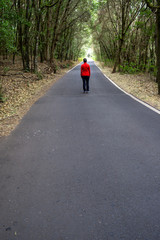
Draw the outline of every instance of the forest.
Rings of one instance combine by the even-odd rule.
[[[85,49],[90,46],[94,49],[94,58],[108,64],[113,64],[113,73],[117,71],[126,73],[147,72],[153,75],[158,85],[158,94],[160,94],[160,0],[66,0],[0,0],[0,52],[1,62],[9,57],[15,62],[17,57],[20,57],[23,65],[23,70],[36,73],[38,68],[38,63],[46,61],[52,68],[55,73],[57,71],[56,60],[62,61],[71,60],[78,60],[79,57],[85,56]],[[4,86],[0,82],[0,90]]]
[[[145,0],[146,1],[136,0],[109,0],[107,1],[99,1],[96,18],[96,21],[92,21],[91,28],[92,26],[93,39],[96,55],[98,59],[108,63],[113,62],[113,73],[119,71],[131,73],[140,72],[148,72],[156,77],[155,78],[158,85],[158,92],[160,95],[160,0],[155,1]]]

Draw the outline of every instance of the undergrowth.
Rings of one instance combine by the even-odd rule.
[[[5,102],[5,99],[3,91],[2,83],[0,83],[0,101],[1,103]]]

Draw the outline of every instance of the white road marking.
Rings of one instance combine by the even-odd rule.
[[[68,71],[66,72],[68,73],[78,66],[79,64],[80,66],[80,63],[78,64]]]
[[[106,78],[114,85],[123,92],[127,95],[131,97],[133,99],[142,104],[153,111],[159,114],[160,114],[160,111],[157,109],[156,109],[145,102],[144,102],[131,94],[127,93],[126,91],[121,88],[114,82],[108,77],[105,75],[101,69],[102,68],[100,68],[95,64],[103,74],[105,77]]]

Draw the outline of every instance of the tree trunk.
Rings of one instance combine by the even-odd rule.
[[[121,35],[119,43],[119,47],[116,57],[114,67],[112,73],[115,73],[116,71],[117,66],[120,66],[121,61],[121,57],[122,47],[124,42],[125,34],[125,19],[126,21],[125,16],[125,2],[126,4],[125,0],[122,0],[122,14],[121,16],[122,22]]]
[[[156,50],[157,58],[157,75],[156,79],[158,84],[158,94],[160,94],[160,0],[157,0],[157,5],[158,3],[159,8],[157,8],[156,16],[156,20],[157,36],[157,52]]]
[[[38,52],[39,38],[40,26],[41,18],[41,14],[39,10],[41,5],[41,0],[39,0],[37,4],[37,8],[35,4],[34,8],[35,7],[34,11],[35,10],[34,12],[36,17],[36,28],[35,30],[36,34],[35,38],[34,53],[34,64],[33,62],[34,68],[34,72],[37,72],[38,68]]]
[[[112,73],[115,73],[116,71],[117,66],[119,66],[121,62],[120,58],[121,56],[122,48],[124,40],[124,38],[121,38],[120,40],[118,52],[117,52],[114,66]]]
[[[22,30],[22,24],[20,19],[18,22],[17,31],[18,29],[18,41],[21,54],[22,58],[23,65],[23,69],[25,69],[25,65],[24,54],[23,46],[22,33],[23,35]],[[21,20],[22,16],[21,1],[22,0],[18,0],[18,9],[19,17]]]
[[[46,37],[46,41],[45,56],[46,54],[45,58],[48,62],[50,58],[50,17],[51,19],[50,15],[51,13],[50,8],[47,8],[46,18],[47,24],[47,30]]]
[[[54,54],[57,42],[57,36],[58,38],[57,33],[57,28],[58,22],[60,11],[61,4],[62,0],[59,0],[58,6],[56,10],[56,16],[55,20],[53,33],[51,46],[50,59],[50,63],[51,63],[53,62]]]
[[[30,70],[29,61],[29,28],[28,24],[25,24],[24,32],[24,36],[25,52],[24,56],[25,60],[25,69],[23,69],[28,71]],[[26,12],[26,20],[29,21],[29,8],[30,0],[27,1]]]

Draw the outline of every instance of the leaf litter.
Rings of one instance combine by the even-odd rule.
[[[6,60],[0,67],[0,84],[2,85],[2,89],[4,97],[4,103],[0,102],[0,137],[9,135],[15,128],[18,124],[22,118],[27,112],[33,104],[36,101],[60,78],[69,70],[66,67],[66,63],[60,63],[56,74],[54,74],[51,68],[47,63],[43,63],[39,64],[39,74],[35,74],[28,72],[23,72],[22,69],[21,60],[17,61],[14,65],[10,61]],[[141,100],[147,103],[160,111],[160,97],[158,94],[158,88],[157,83],[146,74],[133,74],[135,75],[116,73],[112,74],[112,69],[103,65],[102,63],[96,61],[96,65],[100,67],[103,73],[124,90],[129,93]],[[68,62],[67,67],[72,65],[72,67],[78,63]]]
[[[96,64],[96,65],[100,67],[103,73],[119,86],[121,88],[128,93],[132,95],[150,105],[155,108],[155,109],[160,110],[160,95],[158,95],[158,85],[155,81],[155,80],[150,77],[149,74],[141,74],[143,73],[135,74],[124,74],[117,72],[113,74],[112,72],[112,68],[105,66],[101,63],[97,61]]]
[[[19,58],[14,65],[9,60],[5,60],[0,66],[0,83],[2,87],[2,91],[4,102],[0,102],[0,137],[9,135],[15,128],[18,124],[22,118],[27,112],[33,104],[36,101],[42,96],[43,96],[48,89],[72,67],[78,63],[69,61],[61,63],[57,62],[57,67],[58,69],[56,74],[54,74],[52,68],[46,63],[40,63],[38,67],[38,74],[33,73],[29,72],[24,72],[22,69],[21,61]]]

